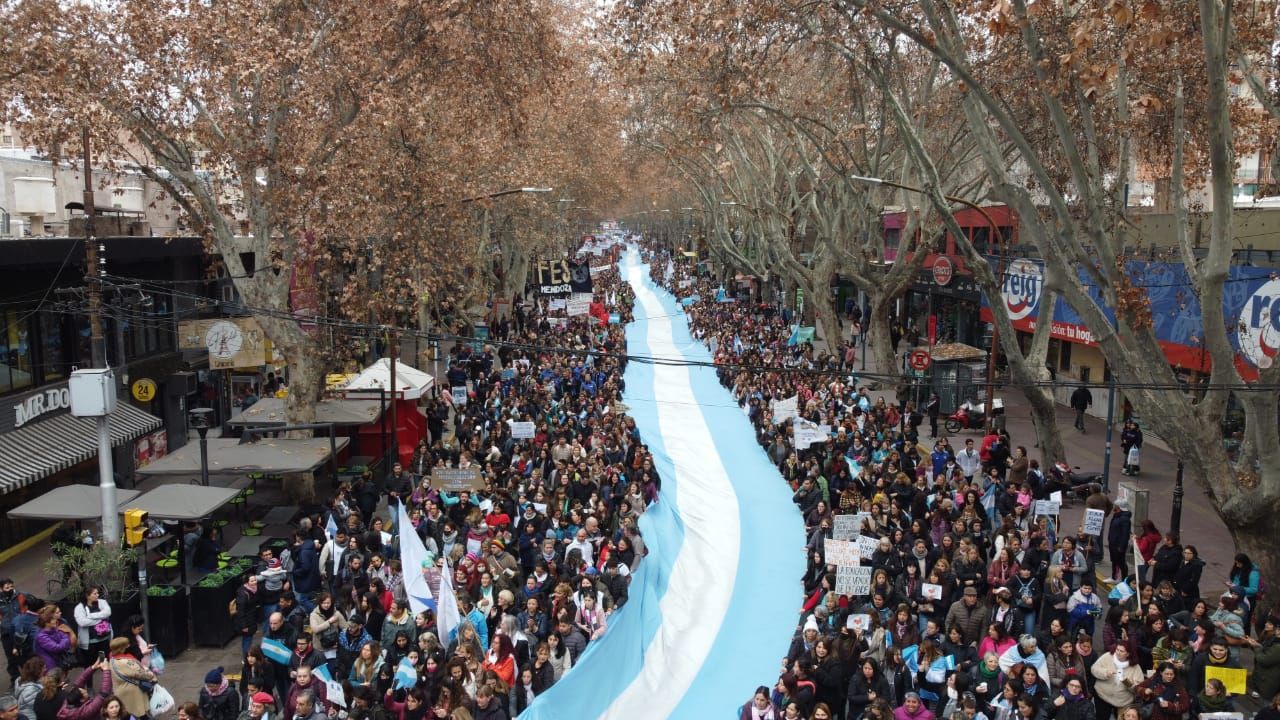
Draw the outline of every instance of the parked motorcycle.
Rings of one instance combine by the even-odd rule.
[[[944,419],[944,426],[949,433],[957,433],[962,430],[973,429],[984,429],[986,424],[985,403],[975,404],[971,401],[966,401],[952,414]],[[993,403],[999,413],[1002,407],[1001,400],[997,397]]]
[[[1072,497],[1083,500],[1093,493],[1101,490],[1103,479],[1102,472],[1081,472],[1078,466],[1072,467],[1063,462],[1058,462],[1049,470],[1046,486],[1042,489],[1043,499],[1047,498],[1052,492],[1062,492],[1065,498]]]

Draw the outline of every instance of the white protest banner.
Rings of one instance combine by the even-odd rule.
[[[452,397],[452,401],[455,406],[463,406],[467,404],[467,388],[464,386],[459,386],[451,388]]]
[[[1105,511],[1100,509],[1087,509],[1083,525],[1085,534],[1099,536],[1102,534],[1105,515]]]
[[[590,310],[590,300],[577,299],[576,297],[571,299],[567,302],[566,309],[567,315],[570,317],[580,316],[588,314]]]
[[[835,592],[840,595],[863,596],[870,594],[872,568],[868,566],[837,567],[837,575]]]
[[[869,629],[871,622],[869,614],[858,613],[849,615],[846,622],[846,627],[854,632],[865,631]]]
[[[1061,491],[1055,491],[1050,494],[1049,501],[1056,503],[1060,506],[1063,502],[1063,496]]]
[[[594,275],[602,273],[608,271],[610,266],[604,264],[603,266],[590,267],[590,274]],[[597,252],[601,249],[597,248]],[[599,254],[598,252],[595,254]]]
[[[773,413],[773,420],[774,424],[781,424],[787,420],[798,416],[798,395],[779,401],[772,401],[771,405]]]
[[[793,425],[794,445],[797,450],[805,450],[815,443],[826,443],[830,437],[830,425],[818,425],[797,417]]]
[[[928,583],[924,583],[921,585],[922,595],[925,599],[932,600],[942,600],[942,589],[941,585]]]
[[[879,543],[879,539],[877,538],[860,535],[858,539],[861,557],[866,559],[870,559],[878,547]]]
[[[535,435],[535,423],[530,421],[526,422],[521,422],[509,421],[513,439],[532,439]]]
[[[1037,500],[1035,503],[1035,515],[1040,516],[1059,516],[1061,504],[1048,500]]]
[[[834,517],[833,532],[833,539],[840,540],[852,540],[856,537],[861,526],[857,515],[838,515]]]
[[[692,279],[684,279],[677,282],[678,288],[687,288],[691,287],[692,283]]]
[[[557,311],[565,309],[567,301],[563,298],[557,298],[551,300],[548,307],[549,311]]]
[[[859,564],[859,558],[858,547],[856,543],[844,540],[826,539],[824,544],[825,556],[825,562],[830,565],[843,566],[853,566]]]

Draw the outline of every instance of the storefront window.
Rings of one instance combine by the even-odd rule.
[[[63,315],[49,312],[42,312],[39,316],[40,322],[41,362],[43,366],[43,377],[45,382],[63,379],[67,376],[69,360],[64,341]]]
[[[0,336],[0,393],[31,387],[34,383],[31,339],[31,310],[9,310],[0,312],[0,320],[3,320],[4,329]]]

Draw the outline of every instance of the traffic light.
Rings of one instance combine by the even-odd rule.
[[[125,538],[126,545],[133,546],[140,544],[144,541],[147,528],[148,512],[140,509],[129,509],[124,512]]]

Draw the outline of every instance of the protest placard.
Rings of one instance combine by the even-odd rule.
[[[451,395],[452,401],[455,406],[463,406],[467,404],[467,388],[464,386],[451,387]]]
[[[1035,503],[1035,515],[1040,516],[1058,516],[1060,513],[1060,503],[1056,503],[1050,500],[1037,500]]]
[[[844,566],[837,568],[836,586],[835,590],[836,594],[853,596],[868,595],[870,591],[872,568],[868,566]]]
[[[798,396],[794,396],[780,401],[772,401],[773,421],[776,424],[780,424],[791,418],[797,417],[798,413]]]
[[[1087,509],[1084,521],[1084,532],[1089,535],[1100,536],[1103,530],[1105,511],[1100,509]]]
[[[526,422],[519,422],[509,421],[513,439],[532,439],[535,435],[535,423],[530,421]]]
[[[473,466],[466,468],[433,468],[430,475],[432,487],[450,492],[459,492],[465,490],[473,491],[483,489],[484,485],[479,467]]]
[[[879,539],[874,537],[869,537],[861,534],[858,539],[861,557],[866,559],[870,559],[878,547],[879,543]]]
[[[856,515],[838,515],[834,517],[833,532],[833,538],[839,540],[852,540],[857,536],[861,526]]]
[[[865,631],[870,627],[871,620],[870,615],[861,613],[849,615],[846,622],[846,627],[854,632]]]
[[[818,425],[797,417],[793,425],[794,445],[797,450],[807,449],[813,444],[827,442],[830,438],[830,425]]]
[[[827,564],[839,566],[849,566],[858,565],[860,557],[857,544],[846,540],[826,539],[824,544],[825,560]]]
[[[551,299],[547,308],[551,311],[558,311],[566,309],[567,299],[562,298]]]
[[[566,312],[569,317],[581,316],[589,313],[590,309],[590,299],[580,299],[575,297],[568,300],[566,307]]]
[[[932,600],[942,600],[942,589],[941,585],[928,583],[923,583],[921,586],[922,594],[925,599]]]

